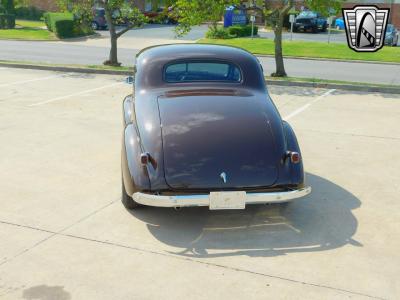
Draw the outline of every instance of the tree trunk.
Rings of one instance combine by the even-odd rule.
[[[276,72],[271,74],[272,77],[285,77],[287,76],[284,65],[282,47],[282,37],[283,21],[283,17],[284,16],[280,15],[275,27],[274,28],[274,33],[275,37],[274,41],[275,47],[275,56],[276,68]]]
[[[118,58],[117,47],[118,36],[116,32],[115,26],[113,23],[111,12],[109,8],[105,4],[105,15],[107,22],[110,34],[111,50],[110,48],[109,60],[105,61],[104,65],[116,66],[120,66],[122,64],[118,62]]]

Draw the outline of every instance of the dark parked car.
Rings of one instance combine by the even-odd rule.
[[[212,209],[242,209],[248,204],[284,202],[307,195],[312,189],[305,186],[303,166],[299,147],[294,131],[288,123],[282,120],[266,89],[262,68],[257,58],[244,50],[225,46],[181,44],[152,47],[141,52],[137,55],[133,94],[126,97],[123,103],[123,114],[124,126],[122,144],[122,202],[128,210],[143,205],[166,207],[208,206]]]
[[[92,29],[94,30],[98,30],[102,29],[104,30],[108,28],[108,27],[105,15],[105,10],[102,8],[96,8],[92,10],[93,15],[93,19],[91,23]]]
[[[399,32],[395,27],[393,24],[388,24],[386,30],[385,38],[384,43],[385,45],[396,46],[397,46],[399,39]]]
[[[300,31],[311,31],[315,33],[319,31],[326,32],[326,31],[328,27],[327,19],[318,13],[310,11],[302,11],[297,17],[294,24],[293,28],[295,32]]]
[[[91,23],[91,26],[93,30],[104,30],[108,29],[108,24],[105,16],[105,12],[104,8],[96,8],[92,9],[93,19]],[[125,25],[127,24],[127,20],[122,17],[121,16],[121,10],[117,9],[113,11],[112,15],[113,23],[116,25]]]

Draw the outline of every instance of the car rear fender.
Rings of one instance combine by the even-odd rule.
[[[126,97],[123,102],[123,116],[124,128],[129,124],[133,123],[132,122],[133,108],[133,99],[132,95],[130,95]]]
[[[284,165],[285,175],[289,176],[291,184],[300,185],[304,184],[304,175],[303,160],[300,161],[300,163],[294,164],[289,160],[291,159],[286,159]],[[292,128],[288,122],[282,120],[283,129],[285,134],[287,151],[297,152],[301,154],[300,148],[295,134]]]
[[[122,153],[122,174],[125,186],[126,192],[131,195],[135,192],[140,191],[149,191],[151,187],[149,178],[146,167],[142,165],[140,160],[140,156],[142,152],[140,143],[141,143],[140,139],[137,133],[137,129],[134,124],[130,124],[126,126],[124,133]]]

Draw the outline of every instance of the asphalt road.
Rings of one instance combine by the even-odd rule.
[[[327,79],[334,80],[343,80],[359,82],[389,84],[400,84],[400,66],[397,65],[323,61],[296,59],[285,59],[286,70],[289,76]],[[73,43],[41,42],[0,41],[0,60],[29,61],[46,63],[96,65],[101,64],[107,57],[110,50],[106,47],[99,47],[79,45]],[[125,65],[132,65],[136,54],[140,48],[140,43],[136,46],[132,37],[133,47],[137,47],[138,49],[119,48],[119,60]],[[269,75],[274,71],[275,65],[274,58],[260,58],[266,74]]]
[[[109,48],[108,31],[99,31],[101,37],[87,39],[56,42],[12,41],[0,40],[0,60],[24,61],[61,64],[71,64],[94,65],[102,64],[108,56]],[[393,84],[400,84],[400,65],[369,64],[365,63],[337,62],[309,60],[285,59],[286,70],[289,76],[296,77],[304,77],[372,83]],[[175,39],[174,26],[149,24],[142,28],[129,31],[119,41],[119,60],[125,65],[133,65],[135,56],[140,50],[150,45],[167,43],[182,42],[186,41],[191,42],[203,37],[207,29],[206,25],[194,27],[192,31],[183,37]],[[303,40],[326,41],[327,35],[323,33],[316,34],[308,33],[295,33],[293,38]],[[267,76],[274,72],[275,64],[274,59],[264,57],[260,58]],[[344,34],[337,33],[332,35],[333,40],[345,42]],[[263,32],[260,36],[273,38],[273,33]],[[283,38],[290,39],[290,33],[285,33]]]
[[[400,157],[399,96],[375,93],[356,93],[319,89],[271,86],[270,94],[282,116],[293,126],[302,149],[307,181],[314,192],[287,205],[254,205],[238,211],[211,211],[206,208],[191,208],[179,210],[145,207],[132,211],[125,210],[121,202],[120,162],[122,126],[122,99],[132,90],[120,76],[63,73],[0,68],[0,268],[0,298],[5,300],[26,299],[117,299],[188,299],[192,300],[215,299],[398,299],[400,294],[400,238],[399,200],[400,188]]]

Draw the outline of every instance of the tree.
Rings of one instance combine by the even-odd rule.
[[[7,14],[13,15],[15,14],[15,10],[14,1],[12,0],[1,0],[1,1],[0,5]]]
[[[175,30],[178,36],[181,36],[188,33],[194,25],[195,26],[199,25],[205,22],[210,22],[210,26],[214,29],[216,29],[219,21],[220,21],[225,11],[226,7],[239,4],[241,2],[238,0],[177,0],[175,7],[176,12],[175,13],[179,21],[179,25],[177,26]]]
[[[293,7],[294,3],[294,0],[280,0],[275,8],[271,11],[269,16],[271,21],[275,37],[274,41],[275,47],[275,53],[276,71],[270,75],[272,76],[277,77],[286,77],[287,75],[285,70],[283,58],[282,37],[282,33],[284,20],[288,13]],[[308,8],[321,14],[327,16],[331,13],[336,13],[341,7],[343,0],[305,0],[305,3]]]
[[[217,23],[222,18],[225,8],[232,5],[237,5],[239,1],[232,0],[230,1],[219,0],[215,1],[209,0],[177,0],[176,5],[179,11],[178,19],[180,23],[177,29],[177,35],[185,34],[190,31],[193,26],[198,25],[206,21],[212,20],[215,27]],[[261,15],[263,19],[268,18],[272,25],[274,33],[275,55],[276,70],[271,76],[282,77],[287,76],[284,65],[283,55],[282,36],[283,26],[285,18],[294,5],[294,0],[278,0],[273,2],[273,8],[269,10],[265,10],[265,0],[252,0],[250,4],[246,9],[248,11],[253,11]],[[305,0],[305,4],[311,9],[326,15],[330,12],[335,13],[340,9],[341,3],[345,0]]]
[[[60,7],[71,10],[78,16],[82,22],[89,22],[92,18],[92,11],[96,4],[100,5],[105,11],[105,16],[110,34],[110,45],[111,43],[109,58],[103,63],[106,65],[115,66],[119,66],[121,65],[118,60],[118,39],[124,34],[133,28],[141,26],[147,19],[135,5],[133,1],[117,0],[60,0],[59,3]],[[124,28],[118,31],[115,22],[124,24]]]
[[[129,2],[129,3],[124,0],[100,0],[101,5],[105,10],[105,14],[110,34],[111,49],[110,50],[109,59],[103,63],[106,65],[117,66],[122,65],[118,62],[117,47],[117,42],[120,37],[127,32],[133,28],[141,26],[146,21],[146,17],[142,14],[138,8],[134,6],[133,2]],[[117,31],[115,24],[113,20],[113,13],[118,10],[120,15],[116,18],[125,23],[126,27],[119,31]]]
[[[290,10],[293,6],[294,0],[285,1],[281,0],[279,4],[272,11],[269,16],[272,26],[274,33],[275,55],[276,71],[270,75],[276,77],[286,77],[287,75],[285,70],[283,58],[282,41],[282,33],[284,20]]]

